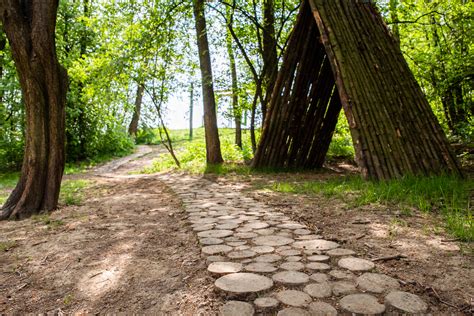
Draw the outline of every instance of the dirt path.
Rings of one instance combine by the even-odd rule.
[[[160,148],[139,147],[136,154],[109,163],[79,177],[92,183],[81,205],[62,207],[48,216],[41,216],[18,222],[0,222],[0,242],[9,250],[0,252],[0,314],[16,314],[50,312],[66,313],[81,312],[96,313],[129,312],[178,315],[210,314],[215,308],[213,303],[212,280],[205,271],[206,265],[200,258],[200,251],[196,244],[196,239],[186,226],[180,201],[169,188],[155,177],[143,175],[129,175],[131,171],[138,170],[150,163],[152,158],[161,152]]]

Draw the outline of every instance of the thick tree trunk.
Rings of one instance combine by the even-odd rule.
[[[138,125],[140,117],[142,102],[145,88],[144,84],[140,83],[137,88],[137,92],[134,106],[134,110],[131,122],[130,121],[129,130],[128,128],[129,135],[136,137],[138,130]]]
[[[324,0],[307,0],[303,4],[285,56],[273,94],[270,117],[266,120],[262,136],[254,162],[255,167],[269,166],[288,167],[319,167],[327,151],[328,141],[332,135],[341,104],[348,120],[356,152],[356,160],[365,178],[388,179],[410,174],[438,174],[446,172],[461,175],[457,161],[438,122],[407,64],[398,46],[373,5],[368,1]],[[334,94],[334,81],[338,90]],[[315,19],[309,17],[311,10]]]
[[[15,0],[3,0],[0,4],[0,16],[8,38],[19,77],[24,99],[26,114],[26,142],[24,159],[20,179],[16,187],[1,210],[0,219],[15,218],[22,218],[43,210],[54,210],[57,205],[64,166],[65,118],[65,103],[67,87],[67,73],[58,63],[55,48],[55,29],[58,0],[49,0],[26,2]]]
[[[231,76],[232,86],[232,108],[235,125],[235,144],[240,148],[242,148],[242,139],[241,116],[241,110],[238,103],[238,84],[236,64],[232,42],[232,35],[230,32],[229,28],[227,28],[227,34],[226,38],[227,50],[229,58]],[[233,13],[231,7],[226,7],[228,19],[228,21],[233,21],[232,15]]]
[[[202,80],[203,99],[204,107],[204,121],[206,145],[206,151],[207,163],[214,164],[218,164],[223,162],[217,125],[217,120],[216,105],[214,93],[212,71],[208,40],[207,36],[206,23],[204,11],[204,0],[193,0],[193,5],[197,38],[199,57]]]
[[[274,1],[275,0],[264,0],[263,5],[263,17],[264,21],[263,26],[263,63],[264,67],[263,80],[263,85],[265,89],[265,97],[262,106],[262,123],[265,119],[268,105],[274,86],[278,71],[278,64],[277,43],[275,33]]]

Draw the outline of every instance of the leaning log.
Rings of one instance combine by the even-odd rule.
[[[320,168],[323,164],[341,107],[347,117],[356,153],[356,160],[364,177],[382,180],[400,177],[408,174],[425,175],[447,173],[460,175],[461,171],[445,135],[426,98],[404,59],[396,40],[392,36],[374,5],[368,1],[350,0],[308,0],[303,2],[274,88],[261,138],[254,161],[254,167],[303,168]]]

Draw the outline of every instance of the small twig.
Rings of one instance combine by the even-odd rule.
[[[367,234],[363,234],[359,236],[357,236],[356,235],[355,240],[359,240],[367,236],[365,235]]]
[[[352,224],[367,224],[371,223],[371,221],[367,219],[358,219],[354,221],[353,220]]]
[[[454,308],[458,310],[460,310],[461,309],[457,306],[453,304],[448,302],[441,299],[437,292],[433,287],[429,287],[429,288],[434,294],[438,300],[442,303],[446,305]]]
[[[32,244],[32,246],[36,246],[47,242],[47,240],[45,240]]]
[[[44,264],[45,264],[49,256],[49,254],[45,256],[41,261],[42,266]]]
[[[22,285],[18,288],[17,289],[15,292],[17,292],[21,290],[30,284],[28,283],[26,283]]]
[[[407,256],[402,254],[398,254],[396,255],[388,256],[377,258],[375,258],[370,261],[374,262],[381,261],[398,260],[403,258],[407,258]]]
[[[66,271],[72,263],[73,262],[69,262],[66,267],[65,267],[63,271]]]
[[[89,277],[89,279],[95,278],[94,277],[99,275],[103,273],[104,272],[99,272]]]
[[[459,238],[456,238],[452,239],[442,239],[441,242],[455,242],[461,240]]]

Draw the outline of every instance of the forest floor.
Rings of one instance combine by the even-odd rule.
[[[78,205],[64,206],[49,215],[36,216],[22,221],[0,222],[0,314],[49,313],[100,313],[127,312],[178,315],[212,315],[217,313],[225,298],[214,289],[214,277],[207,272],[206,258],[201,255],[201,246],[187,219],[182,197],[183,187],[175,187],[179,182],[166,181],[166,175],[141,175],[136,172],[151,164],[151,160],[163,152],[160,147],[142,146],[135,155],[119,159],[85,173],[68,176],[66,180],[85,180],[88,184]],[[299,181],[321,179],[339,173],[353,173],[349,165],[317,174],[227,175],[221,176],[211,175],[190,177],[199,187],[200,181],[213,184],[227,192],[238,195],[308,226],[322,236],[356,252],[358,256],[369,260],[396,255],[403,255],[397,259],[376,261],[376,270],[400,280],[402,290],[416,294],[429,304],[431,313],[471,313],[474,301],[474,274],[473,245],[452,240],[441,228],[442,218],[435,215],[416,213],[406,217],[398,210],[383,206],[351,208],[338,201],[319,197],[278,193],[264,189],[267,185],[280,179]],[[173,175],[184,182],[185,175]]]

